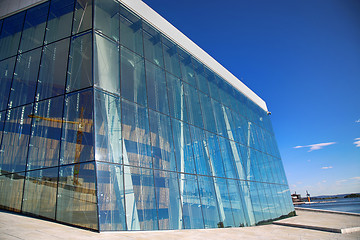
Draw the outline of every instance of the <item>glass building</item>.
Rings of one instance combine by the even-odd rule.
[[[54,221],[99,231],[130,230],[196,229],[206,228],[252,226],[295,214],[288,185],[265,103],[224,68],[142,2],[131,0],[52,0],[44,1],[24,10],[8,15],[0,21],[0,208]]]

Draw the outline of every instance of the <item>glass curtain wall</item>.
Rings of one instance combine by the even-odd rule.
[[[0,192],[0,207],[6,209],[100,231],[211,228],[251,226],[289,215],[294,211],[284,171],[269,116],[258,106],[192,55],[188,53],[157,29],[116,1],[110,0],[51,0],[0,21]]]

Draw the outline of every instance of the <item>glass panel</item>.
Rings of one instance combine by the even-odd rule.
[[[19,51],[20,52],[26,51],[40,46],[43,44],[45,28],[47,19],[49,6],[49,2],[34,7],[27,10],[25,21],[23,29]]]
[[[207,132],[206,131],[207,143],[207,144],[211,162],[211,169],[214,176],[221,177],[225,177],[224,165],[223,164],[221,153],[221,151],[219,147],[218,137],[214,134]]]
[[[75,5],[75,9],[73,27],[72,33],[75,34],[82,32],[91,28],[92,26],[92,7],[93,1],[91,0],[76,0]]]
[[[204,221],[201,207],[201,203],[199,197],[199,190],[196,175],[179,174],[179,187],[182,201],[183,205],[183,213],[184,225],[186,229],[200,229],[204,228]]]
[[[97,163],[97,189],[98,197],[99,213],[99,217],[100,231],[113,230],[119,231],[122,230],[126,230],[125,217],[124,192],[123,175],[123,171],[122,166],[111,164]]]
[[[134,102],[144,105],[146,105],[147,100],[146,93],[145,67],[143,58],[126,49],[126,48],[121,47],[121,95],[125,98]]]
[[[125,192],[126,209],[127,229],[130,230],[158,230],[158,221],[156,209],[156,202],[154,184],[153,171],[149,169],[130,167],[124,166]]]
[[[259,197],[259,194],[257,190],[257,183],[255,182],[249,182],[249,188],[252,205],[255,219],[257,224],[262,221],[264,220],[263,214],[262,213],[262,209]]]
[[[219,207],[220,221],[218,227],[231,227],[235,226],[233,216],[232,209],[230,201],[229,192],[228,194],[227,180],[225,179],[218,178],[214,178],[214,184],[217,200]]]
[[[206,175],[210,176],[211,175],[210,157],[208,151],[208,147],[207,145],[204,131],[196,127],[190,125],[190,129],[191,133],[192,141],[193,148],[195,160],[197,174]]]
[[[143,39],[142,24],[141,20],[132,13],[126,9],[121,6],[120,7],[120,11],[121,15],[120,20],[120,43],[124,46],[137,53],[143,56]]]
[[[119,48],[117,44],[109,40],[104,38],[97,34],[95,34],[94,65],[94,82],[96,86],[113,93],[120,94],[120,74],[119,70],[120,66],[119,59],[120,61],[119,52]]]
[[[0,175],[0,206],[2,209],[6,209],[11,211],[20,212],[23,193],[22,188],[23,190],[24,182],[24,173],[16,173],[14,174],[4,175]]]
[[[211,71],[205,67],[205,71],[208,81],[210,96],[218,101],[220,101],[219,88],[219,77],[217,76]]]
[[[25,15],[25,11],[24,11],[20,13],[4,19],[3,24],[3,25],[0,37],[0,60],[11,56],[16,55],[19,45],[19,43],[23,26],[24,17]]]
[[[27,167],[28,170],[46,167],[56,166],[59,162],[59,155],[62,119],[63,106],[63,102],[64,98],[62,96],[60,97],[54,98],[40,102],[35,103],[34,114],[29,116],[29,117],[33,118],[29,148]]]
[[[241,192],[239,188],[238,181],[229,179],[227,180],[229,192],[232,210],[234,218],[235,226],[236,227],[240,227],[249,226],[249,221],[250,221],[248,216],[245,217],[244,212],[245,211],[252,213],[252,207],[250,204],[249,209],[244,209],[243,206],[243,201]]]
[[[152,108],[161,112],[167,114],[169,113],[169,109],[167,97],[166,84],[165,75],[165,71],[160,68],[157,66],[147,61],[146,62],[146,74],[147,84],[148,104],[149,108]]]
[[[119,97],[116,97],[99,91],[95,91],[95,147],[96,145],[95,154],[95,160],[99,160],[109,162],[118,163],[122,163],[121,119],[121,102]]]
[[[95,184],[95,167],[94,163],[87,163],[79,164],[60,167],[59,174],[56,220],[58,221],[92,229],[98,229],[98,227],[96,193]]]
[[[179,79],[170,74],[166,74],[168,94],[169,99],[170,115],[175,118],[179,119],[183,121],[188,121],[187,114],[187,110],[186,106],[184,89],[183,84]]]
[[[159,222],[159,230],[178,229],[183,229],[182,209],[180,196],[179,191],[179,187],[177,173],[171,172],[160,171],[154,170],[155,181],[155,185],[157,205]]]
[[[198,93],[199,93],[200,100],[202,111],[203,120],[205,127],[206,130],[216,133],[216,127],[214,113],[213,108],[211,102],[211,98],[199,91]]]
[[[69,60],[67,83],[66,87],[66,91],[69,92],[87,87],[92,85],[92,32],[87,33],[83,34],[72,37],[71,44]]]
[[[199,189],[202,206],[202,209],[204,218],[205,228],[211,228],[222,227],[222,226],[219,220],[219,215],[217,202],[214,188],[214,184],[212,178],[210,177],[198,176],[199,185]]]
[[[67,39],[48,45],[44,46],[41,61],[39,77],[37,88],[37,92],[36,96],[37,100],[43,99],[59,95],[64,94],[65,82],[66,77],[67,65],[69,46],[69,39]]]
[[[95,1],[94,22],[94,28],[102,33],[115,40],[115,41],[119,41],[119,23],[120,11],[119,7],[120,5],[117,1],[111,0],[97,0]]]
[[[94,155],[93,124],[93,91],[90,90],[67,95],[65,98],[65,103],[63,121],[63,125],[61,143],[60,163],[63,164],[77,163],[94,159]]]
[[[196,85],[196,79],[195,74],[192,63],[190,55],[189,55],[182,50],[183,49],[178,49],[179,53],[180,63],[182,74],[182,80],[183,80],[188,83],[195,87]]]
[[[34,171],[27,172],[25,182],[24,195],[23,200],[22,211],[28,213],[52,219],[55,219],[56,198],[57,190],[58,171],[58,167],[54,168],[51,168]]]
[[[158,65],[163,68],[164,68],[163,50],[162,51],[161,37],[160,33],[153,28],[149,25],[144,22],[143,24],[144,32],[144,46],[145,58],[150,61]]]
[[[177,53],[177,49],[176,45],[169,40],[164,37],[162,38],[163,42],[164,55],[165,65],[165,69],[171,73],[177,76],[177,77],[181,77],[181,72],[179,62],[179,58]]]
[[[123,148],[124,164],[128,164],[137,166],[148,167],[152,167],[151,149],[150,140],[149,121],[148,116],[148,112],[146,108],[136,104],[123,100],[122,103],[122,124]]]
[[[192,59],[193,61],[194,68],[196,73],[197,87],[199,90],[209,95],[208,81],[206,78],[204,70],[203,64],[199,62],[196,60]]]
[[[173,138],[170,120],[168,116],[158,113],[154,111],[150,110],[149,114],[151,135],[152,152],[154,165],[154,168],[161,169],[176,171],[176,164],[174,150]]]
[[[226,115],[225,107],[223,105],[216,101],[212,99],[211,98],[211,102],[214,110],[215,123],[216,122],[217,133],[227,138],[228,138],[232,139],[229,136],[229,134],[232,138],[231,127],[230,122],[232,122],[232,119],[229,119],[228,115]]]
[[[35,91],[38,74],[40,57],[41,53],[41,49],[39,47],[38,49],[19,55],[17,59],[16,67],[14,72],[14,76],[10,94],[9,107],[13,107],[29,103],[34,101]]]
[[[51,0],[50,7],[46,31],[45,43],[48,43],[70,36],[73,16],[74,4],[74,0]]]
[[[31,115],[33,108],[33,104],[24,106],[8,110],[4,127],[3,137],[1,146],[0,155],[0,169],[2,172],[2,174],[13,172],[17,172],[24,171],[26,166],[26,161],[28,149],[28,143],[30,132],[31,118],[28,116]]]
[[[195,162],[193,152],[192,145],[189,128],[189,125],[183,122],[179,121],[175,119],[172,119],[172,125],[174,140],[174,147],[177,165],[177,171],[182,172],[191,173],[195,174],[196,173],[195,168]]]
[[[219,138],[220,150],[221,156],[223,160],[225,173],[226,177],[231,178],[238,178],[235,168],[236,167],[235,162],[240,162],[240,166],[242,166],[241,163],[241,154],[238,149],[235,143],[235,142],[227,140],[227,139],[220,137]]]
[[[187,84],[184,84],[184,87],[186,99],[186,103],[187,105],[189,122],[199,127],[203,128],[203,122],[201,114],[201,109],[199,100],[198,91],[194,88]]]
[[[9,93],[11,85],[13,74],[15,63],[15,57],[11,57],[13,58],[10,58],[0,62],[0,80],[1,84],[0,93],[0,110],[3,110],[7,108]]]
[[[3,130],[5,122],[5,120],[6,112],[4,111],[2,112],[0,112],[0,145],[1,143],[2,136],[3,134]],[[1,176],[1,171],[0,174]]]

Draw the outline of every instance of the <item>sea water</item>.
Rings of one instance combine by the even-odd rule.
[[[311,208],[325,210],[337,211],[355,213],[359,213],[360,215],[360,198],[343,198],[341,199],[337,199],[317,200],[312,200],[315,202],[321,202],[319,203],[304,204],[298,205],[296,206],[306,208]]]

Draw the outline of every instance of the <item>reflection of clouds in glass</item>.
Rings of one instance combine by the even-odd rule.
[[[359,119],[354,122],[356,123],[360,123],[360,119]]]
[[[331,145],[336,144],[336,142],[329,142],[327,143],[322,143],[309,145],[299,146],[293,147],[296,148],[304,148],[308,147],[311,149],[307,152],[310,152],[316,150],[322,149],[323,147]]]
[[[352,143],[356,145],[356,147],[360,147],[360,138],[356,138],[354,139],[355,141],[356,142]]]

